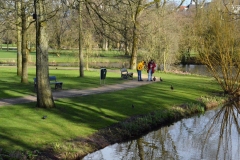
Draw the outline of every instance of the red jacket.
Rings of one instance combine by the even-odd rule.
[[[154,69],[156,66],[157,65],[153,62],[149,62],[148,64],[148,68],[147,72],[151,69],[152,70],[152,74],[153,74],[155,70]]]

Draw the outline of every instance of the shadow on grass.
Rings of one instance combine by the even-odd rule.
[[[169,110],[172,106],[189,102],[197,102],[197,98],[202,94],[205,94],[208,89],[201,91],[202,87],[203,81],[195,81],[191,76],[180,78],[177,81],[175,75],[163,75],[164,81],[160,82],[151,83],[147,85],[134,88],[117,91],[113,93],[104,93],[92,95],[75,97],[76,98],[65,98],[55,101],[57,107],[52,109],[41,109],[35,108],[35,103],[5,107],[1,108],[1,117],[2,123],[0,126],[4,134],[2,138],[7,139],[6,143],[12,146],[19,146],[25,149],[43,148],[47,146],[51,146],[56,147],[68,140],[78,137],[82,137],[84,138],[92,134],[102,128],[109,126],[132,116],[143,115],[156,110]],[[90,87],[99,87],[100,78],[99,75],[93,72],[86,72],[89,74],[82,78],[78,77],[77,73],[73,74],[74,71],[64,72],[59,70],[51,71],[51,75],[56,75],[58,80],[63,82],[63,89],[84,89]],[[126,81],[120,79],[119,74],[114,73],[107,74],[106,84],[122,83]],[[46,120],[41,119],[43,115],[48,115]],[[174,85],[174,90],[170,90],[170,84]],[[25,143],[18,143],[17,139],[21,139]],[[30,74],[29,80],[33,78],[33,74]],[[32,84],[28,84],[29,88],[33,88]],[[4,91],[11,90],[8,86]],[[3,126],[4,122],[9,126]],[[208,81],[207,83],[212,83]]]

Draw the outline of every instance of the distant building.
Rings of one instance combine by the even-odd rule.
[[[186,6],[181,6],[178,11],[183,11],[192,10],[196,8],[196,4],[195,0],[191,0],[190,4]],[[205,2],[201,4],[199,4],[200,9],[201,8],[205,8],[208,7],[211,2]]]
[[[240,5],[232,5],[232,9],[233,13],[238,14],[240,13]]]

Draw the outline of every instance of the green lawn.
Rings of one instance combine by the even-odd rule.
[[[1,98],[20,97],[24,96],[25,95],[30,95],[34,94],[34,88],[33,79],[35,76],[36,71],[35,67],[29,67],[28,71],[29,75],[28,73],[29,84],[21,84],[21,77],[15,76],[17,75],[17,71],[16,67],[12,66],[14,67],[0,67],[0,91],[1,89],[0,96]],[[98,71],[98,69],[90,71],[85,71],[84,74],[84,78],[80,78],[79,76],[79,72],[78,68],[50,67],[49,74],[51,75],[55,75],[57,78],[57,80],[63,82],[63,88],[64,90],[69,89],[84,89],[92,87],[97,87],[101,86],[100,83],[100,68]],[[107,79],[105,80],[105,84],[110,84],[123,83],[124,81],[120,79],[120,71],[112,72],[108,71],[107,74]],[[54,86],[51,87],[54,88]]]
[[[88,61],[91,62],[124,62],[122,61],[128,62],[130,57],[131,56],[125,56],[123,52],[121,51],[114,51],[116,50],[109,51],[95,50],[90,53]],[[50,50],[49,53],[49,63],[59,63],[57,62],[66,63],[78,63],[78,50],[62,50],[58,51],[54,50]],[[17,51],[15,50],[10,50],[8,51],[4,50],[0,50],[0,63],[12,62],[16,62],[17,60]],[[29,62],[35,63],[36,61],[36,53],[31,51],[28,58]],[[87,55],[86,51],[85,50],[83,51],[85,56]]]
[[[0,147],[9,150],[30,150],[42,148],[47,145],[58,147],[65,141],[78,137],[86,137],[100,129],[127,118],[134,115],[144,114],[158,110],[167,110],[176,105],[186,103],[196,103],[199,97],[211,94],[220,91],[220,87],[215,82],[212,78],[190,75],[167,74],[159,72],[154,74],[158,77],[162,76],[163,82],[150,83],[150,84],[136,88],[129,89],[107,93],[71,98],[64,98],[55,101],[57,107],[52,109],[44,109],[36,108],[34,103],[0,107]],[[0,84],[1,90],[0,94],[1,98],[13,97],[33,94],[33,86],[34,68],[29,69],[29,85],[23,85],[18,82],[20,78],[16,76],[16,68],[12,67],[0,67]],[[99,87],[99,71],[86,71],[84,78],[78,78],[78,70],[62,68],[57,69],[51,68],[50,75],[56,75],[59,80],[64,82],[63,89],[82,89],[95,87]],[[116,72],[107,72],[106,84],[112,84],[121,83],[125,81],[119,78],[120,73]],[[174,90],[170,91],[170,85],[174,85]],[[41,119],[43,115],[47,115],[47,119]],[[130,107],[133,103],[135,108]]]
[[[17,57],[17,53],[16,50],[10,50],[8,51],[4,50],[0,50],[0,60],[9,59],[14,59],[14,61]]]

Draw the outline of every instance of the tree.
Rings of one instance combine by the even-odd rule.
[[[152,7],[152,8],[145,11],[145,16],[144,20],[141,20],[142,25],[140,30],[141,34],[141,39],[140,46],[142,47],[145,52],[142,56],[144,60],[150,61],[150,59],[154,59],[154,61],[164,70],[162,71],[167,71],[167,67],[175,62],[177,57],[178,49],[179,37],[181,37],[180,31],[180,27],[179,22],[178,13],[172,11],[175,11],[177,7],[173,4],[169,3],[165,3],[167,4],[158,5],[158,7]]]
[[[55,107],[55,106],[50,85],[49,80],[48,56],[48,35],[46,31],[47,27],[46,15],[45,6],[44,4],[45,0],[34,0],[35,12],[34,17],[36,21],[36,67],[37,87],[37,107],[46,108],[50,108]]]
[[[59,3],[53,3],[55,9],[56,7],[60,5],[62,6],[56,14],[52,18],[48,20],[50,25],[48,26],[49,40],[49,46],[52,48],[59,50],[63,48],[72,49],[70,48],[75,47],[78,45],[75,45],[75,41],[77,38],[76,33],[77,25],[73,25],[76,23],[76,19],[72,18],[76,15],[71,14],[73,13],[70,7],[65,3],[61,4],[61,2],[57,2]]]
[[[84,63],[83,59],[84,61],[83,54],[83,48],[82,50],[83,46],[83,36],[82,31],[83,33],[82,28],[82,4],[80,0],[79,3],[79,18],[78,16],[79,20],[79,31],[78,29],[79,33],[79,73],[80,77],[84,77]]]
[[[24,83],[28,83],[28,59],[29,51],[27,47],[27,30],[29,26],[28,25],[28,16],[26,12],[28,4],[22,0],[21,1],[21,32],[21,45],[22,61],[22,69],[21,82]]]
[[[108,3],[104,3],[101,1],[96,2],[98,3],[91,2],[93,1],[88,1],[88,6],[92,9],[99,19],[97,19],[101,22],[98,24],[99,25],[101,26],[97,26],[97,25],[97,23],[93,22],[98,30],[105,36],[106,36],[111,39],[117,41],[115,35],[111,32],[110,31],[111,35],[108,34],[102,30],[103,28],[114,29],[113,31],[117,33],[123,37],[125,46],[126,47],[125,52],[127,52],[128,45],[128,41],[131,41],[131,53],[130,68],[134,69],[136,68],[137,58],[137,52],[140,33],[139,32],[140,23],[139,18],[143,11],[148,8],[152,6],[154,4],[160,3],[160,0],[156,0],[148,2],[149,1],[143,0],[125,0],[123,1],[108,1]],[[102,7],[106,7],[108,5],[107,9],[103,10]],[[115,38],[112,37],[113,34]],[[103,26],[107,26],[108,27],[103,27]],[[111,8],[113,9],[108,9]]]
[[[136,10],[134,11],[133,11],[132,15],[133,19],[132,18],[133,23],[132,38],[132,50],[130,63],[130,67],[131,69],[135,69],[137,64],[137,50],[139,38],[139,36],[137,32],[138,31],[139,23],[138,18],[140,14],[144,8],[142,8],[142,0],[138,0],[136,3],[135,1],[136,5],[132,5],[136,8],[135,9],[131,8],[133,10]],[[130,0],[129,3],[131,3]]]
[[[240,49],[240,34],[239,21],[235,20],[235,14],[229,14],[226,9],[221,3],[213,2],[208,8],[209,9],[202,10],[202,14],[198,14],[196,18],[195,33],[195,42],[197,51],[198,51],[201,62],[206,65],[209,71],[221,86],[225,94],[235,95],[240,96]]]
[[[138,47],[140,33],[139,31],[140,23],[139,18],[143,11],[147,9],[151,9],[151,8],[155,7],[162,10],[163,11],[165,10],[165,6],[171,7],[173,11],[177,8],[179,8],[184,1],[185,0],[181,0],[180,4],[174,8],[173,8],[169,5],[166,4],[172,4],[167,2],[169,1],[162,0],[164,1],[158,0],[150,1],[150,2],[142,0],[137,0],[133,1],[128,0],[129,6],[131,6],[133,26],[132,38],[133,36],[132,43],[132,49],[130,65],[131,69],[135,69],[136,68],[137,56],[137,52],[139,45]],[[166,44],[169,44],[169,41],[165,36],[164,40]],[[166,46],[166,48],[164,52],[168,53],[169,51],[169,46]],[[164,56],[164,64],[166,60],[166,56]],[[165,32],[166,34],[169,32]],[[163,7],[158,7],[161,6]],[[134,4],[131,4],[132,3]]]
[[[22,40],[20,39],[22,39],[21,34],[21,16],[20,18],[21,12],[21,2],[22,1],[18,0],[15,2],[16,10],[16,19],[17,35],[17,74],[18,76],[22,76],[22,53],[21,44]]]
[[[126,1],[104,1],[100,0],[96,2],[87,1],[86,5],[88,13],[94,25],[95,29],[99,36],[99,43],[103,49],[103,50],[107,50],[110,42],[118,43],[119,45],[123,44],[124,46],[125,55],[129,55],[129,42],[132,40],[130,32],[132,27],[130,27],[132,23],[131,22],[131,17],[127,2],[126,4]]]
[[[18,76],[22,76],[22,57],[21,44],[22,40],[21,33],[21,0],[16,0],[14,4],[14,2],[10,0],[4,0],[6,1],[1,0],[0,3],[1,13],[0,11],[1,21],[1,33],[6,33],[6,37],[7,49],[8,49],[9,40],[12,40],[11,36],[17,37],[17,74]],[[17,31],[17,35],[15,35],[13,31],[16,29]],[[14,41],[11,41],[11,43],[14,43]]]
[[[93,50],[93,48],[95,44],[95,42],[93,36],[93,31],[90,29],[85,29],[83,43],[83,45],[86,50],[85,56],[86,60],[85,58],[86,66],[86,70],[89,70],[88,63],[89,63],[88,59],[91,54]]]

